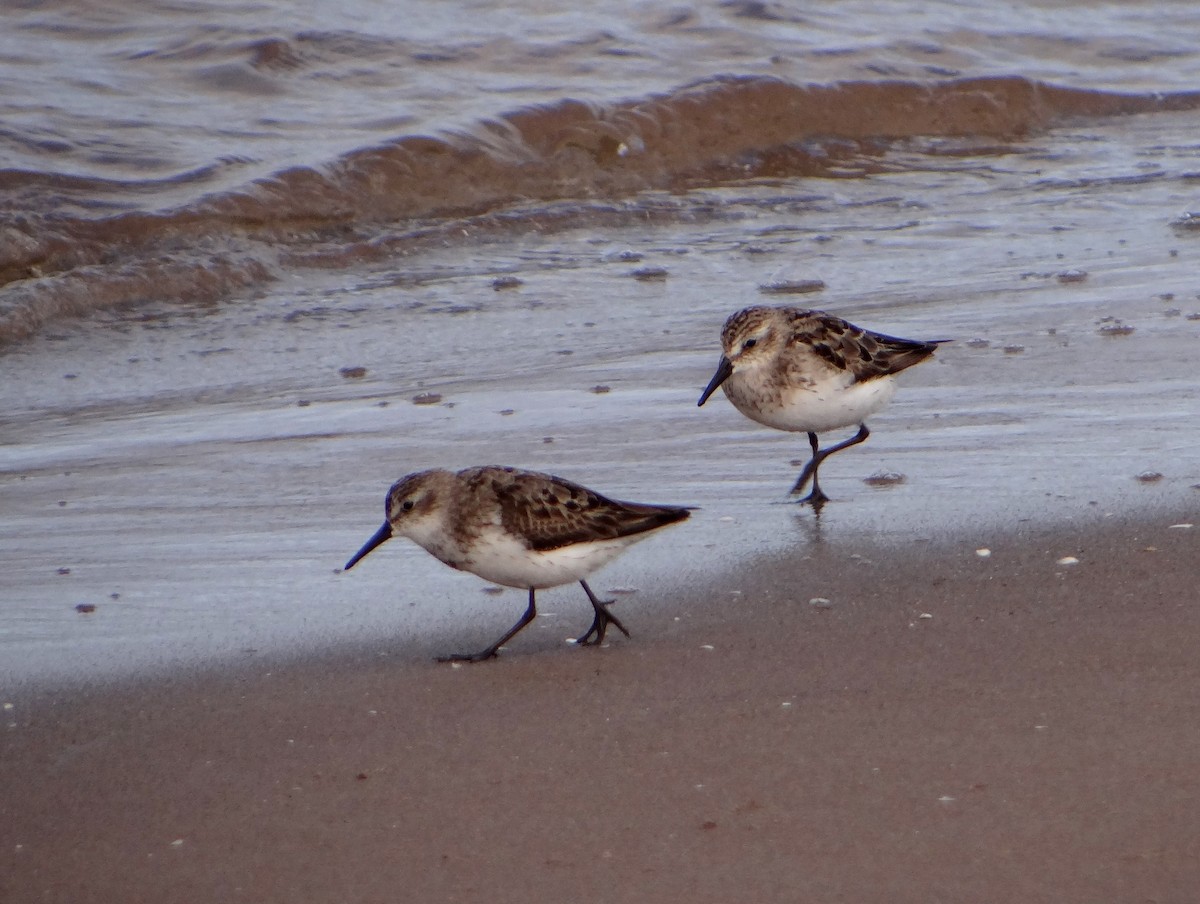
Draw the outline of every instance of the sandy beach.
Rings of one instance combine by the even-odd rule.
[[[4,712],[0,892],[5,902],[321,901],[849,901],[1189,902],[1200,885],[1200,813],[1196,778],[1199,609],[1194,605],[1195,531],[1166,511],[1154,517],[1008,536],[985,558],[965,542],[889,544],[856,556],[817,543],[803,559],[775,556],[647,611],[624,612],[636,633],[598,650],[520,644],[492,663],[454,668],[396,654],[385,641],[310,659],[20,700]]]

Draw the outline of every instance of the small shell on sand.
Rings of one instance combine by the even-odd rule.
[[[633,271],[630,275],[635,279],[639,281],[662,281],[667,279],[669,274],[665,268],[659,267],[646,267]]]
[[[863,482],[874,487],[886,487],[904,483],[907,477],[899,473],[893,472],[879,471],[863,479]]]
[[[759,285],[758,292],[765,294],[808,294],[823,291],[827,286],[822,280],[816,279],[808,280],[785,280]]]

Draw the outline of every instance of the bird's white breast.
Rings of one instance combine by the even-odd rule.
[[[886,405],[894,395],[896,388],[894,377],[884,376],[855,384],[842,375],[805,384],[770,387],[754,379],[755,375],[735,373],[722,385],[729,400],[744,415],[767,426],[785,431],[817,433],[859,424]]]
[[[466,558],[455,566],[494,583],[511,587],[541,589],[578,581],[615,558],[621,551],[642,537],[636,536],[577,543],[547,551],[531,550],[518,538],[500,529],[484,531],[464,552]]]

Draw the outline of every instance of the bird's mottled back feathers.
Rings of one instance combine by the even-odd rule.
[[[495,499],[502,528],[510,533],[523,538],[532,550],[543,551],[556,549],[576,543],[630,536],[688,518],[687,508],[641,504],[611,500],[586,488],[556,476],[508,468],[489,466],[463,472],[470,492],[489,494]]]
[[[855,382],[862,382],[878,377],[896,373],[920,362],[932,354],[939,342],[902,339],[864,329],[832,315],[819,311],[790,311],[790,332],[788,346],[806,346],[816,355],[837,369],[847,371],[853,375]]]

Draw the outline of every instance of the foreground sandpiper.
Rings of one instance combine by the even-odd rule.
[[[485,466],[454,472],[436,469],[409,474],[393,485],[386,496],[386,522],[345,565],[346,570],[394,535],[408,537],[448,566],[470,572],[496,584],[529,590],[527,610],[499,640],[479,652],[439,657],[439,661],[479,661],[490,658],[536,616],[535,591],[579,580],[595,612],[590,629],[575,640],[580,644],[601,644],[610,623],[628,637],[630,632],[607,610],[612,601],[599,601],[583,578],[615,558],[620,552],[657,529],[687,519],[689,508],[615,501],[557,476],[505,467]]]
[[[799,502],[811,504],[817,513],[828,500],[818,483],[818,467],[829,455],[868,439],[869,432],[864,419],[882,408],[894,396],[897,373],[928,358],[943,340],[923,341],[897,338],[866,330],[825,312],[788,307],[753,306],[731,315],[724,324],[721,337],[723,352],[715,374],[697,402],[701,407],[719,386],[741,414],[770,427],[793,432],[807,432],[812,456],[789,493],[799,495],[811,478],[813,491]],[[818,433],[858,424],[856,435],[835,445],[819,449]]]

